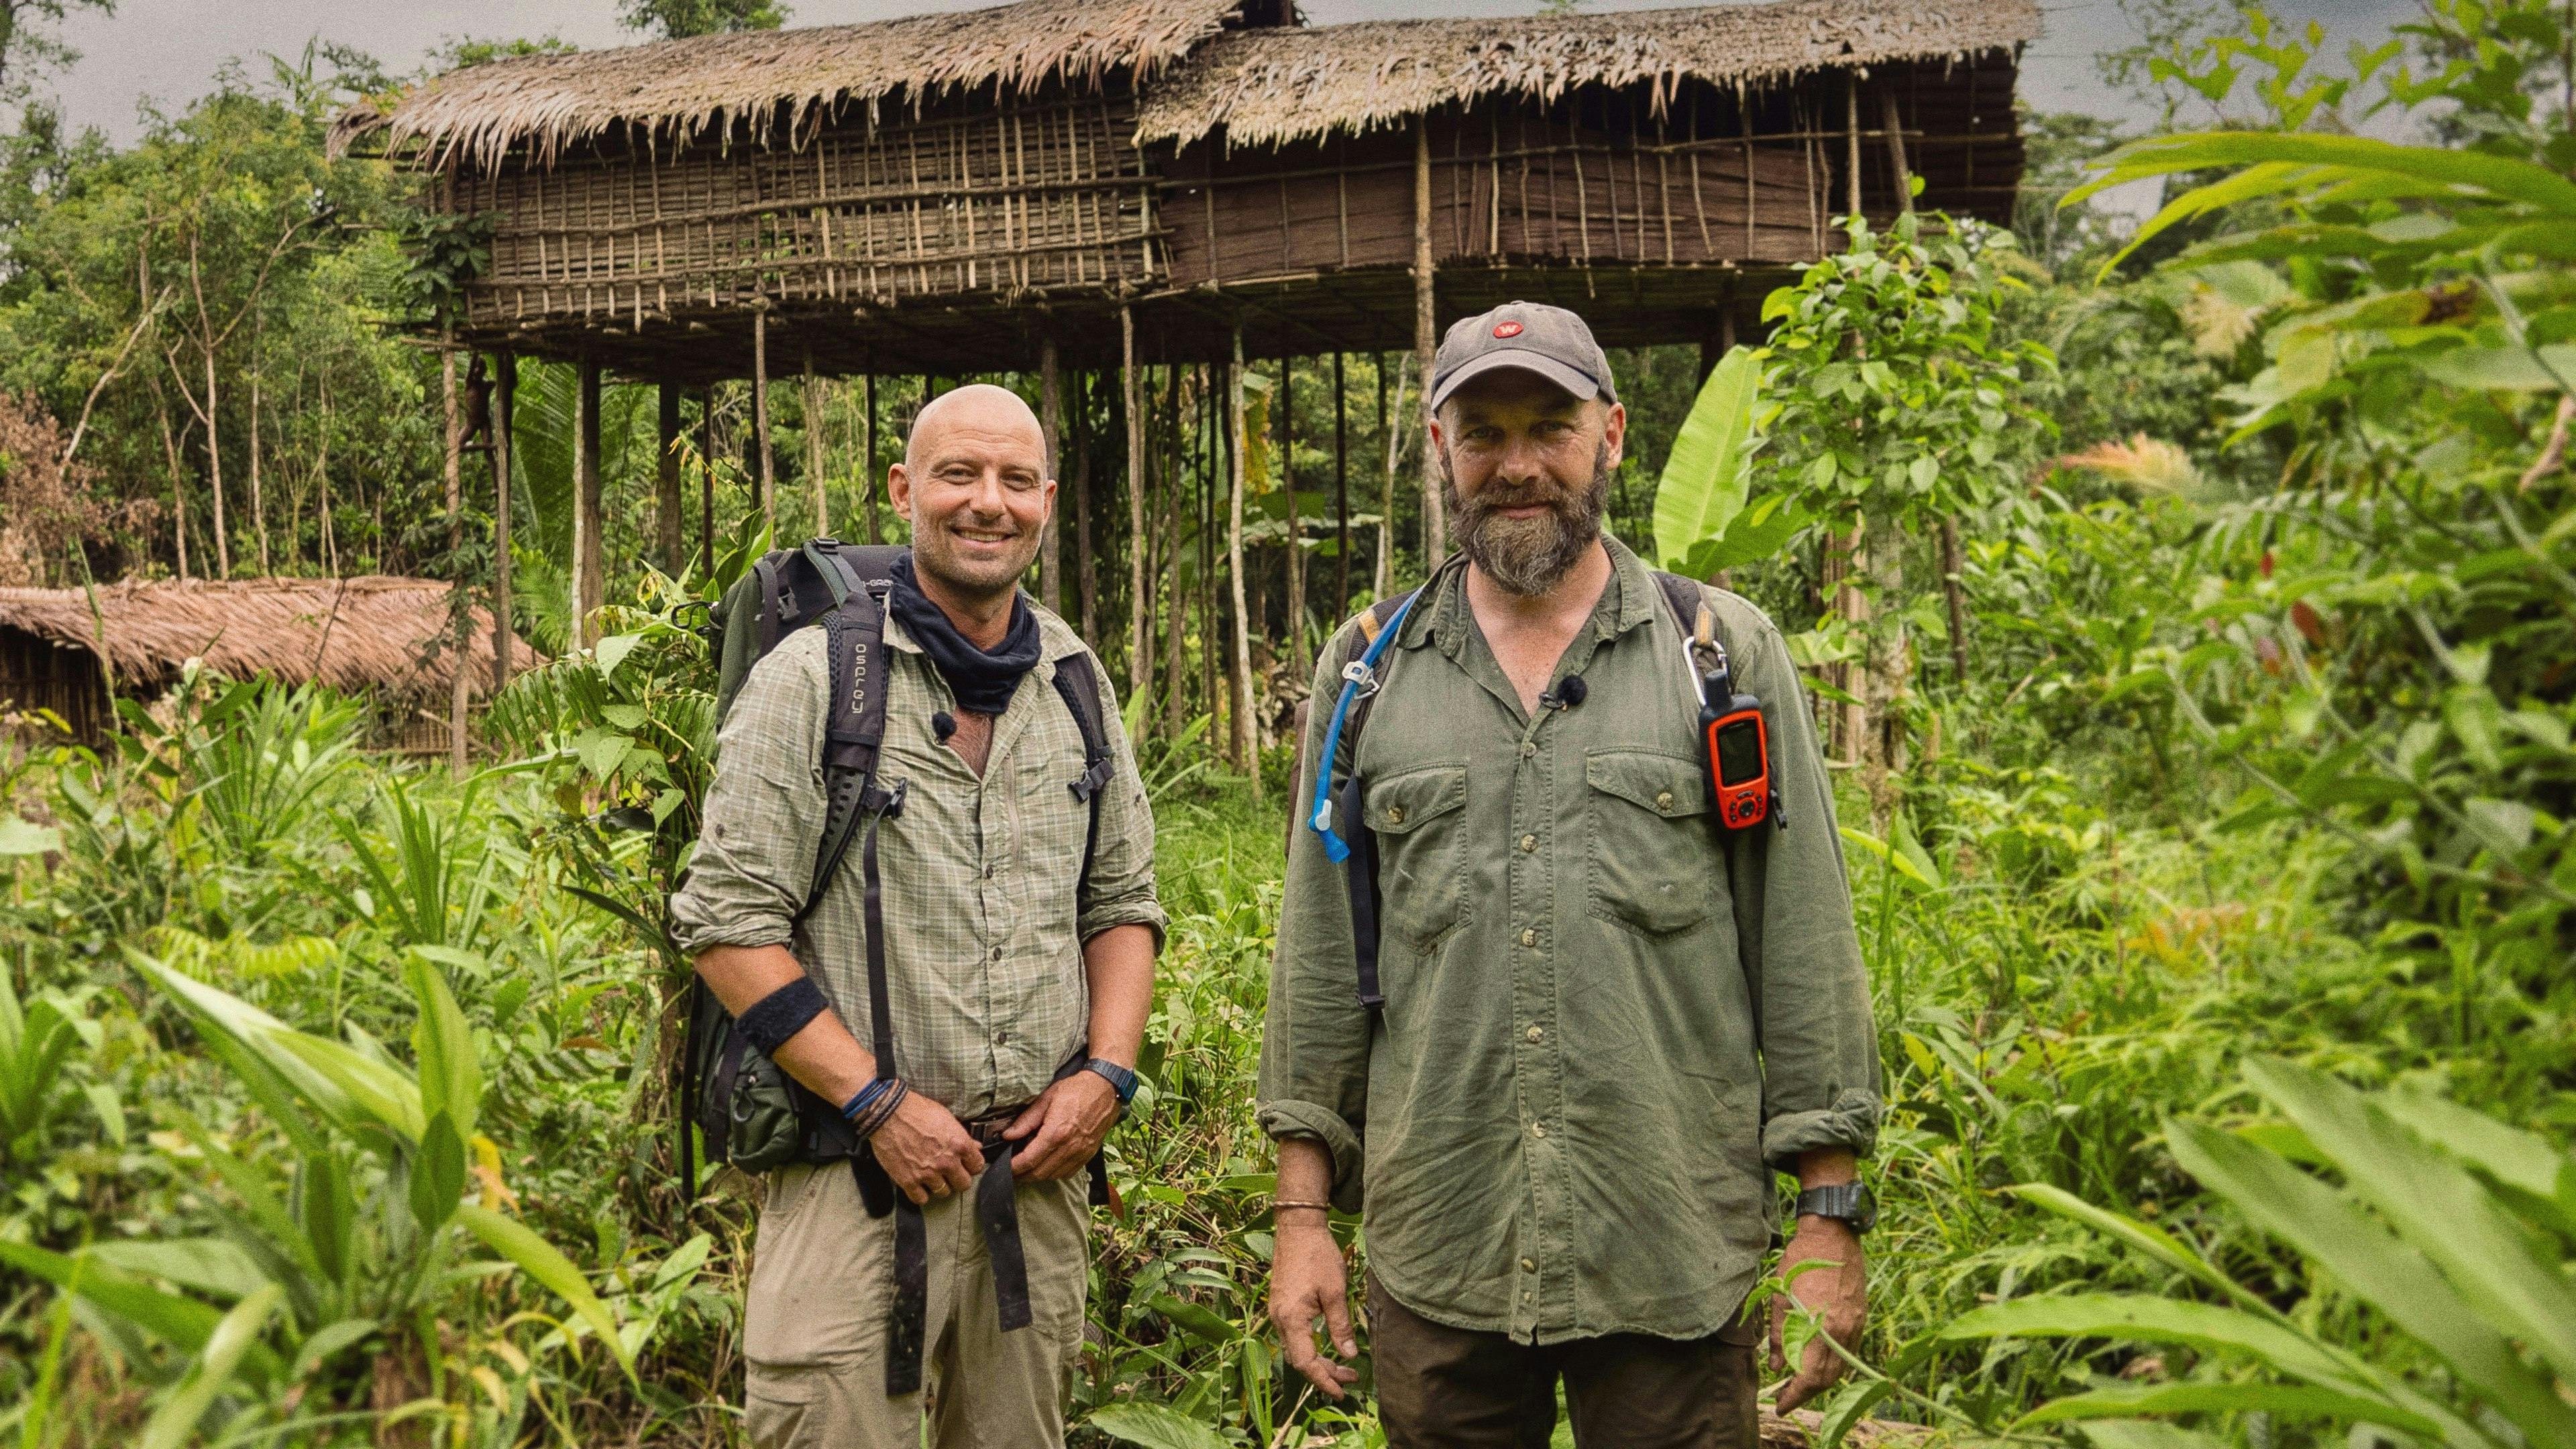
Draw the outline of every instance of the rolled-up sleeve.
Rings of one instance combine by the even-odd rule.
[[[1877,1034],[1832,796],[1805,689],[1778,631],[1751,604],[1721,595],[1718,607],[1738,657],[1739,687],[1763,700],[1775,788],[1786,814],[1786,829],[1757,829],[1730,862],[1742,955],[1756,1014],[1763,1071],[1762,1156],[1776,1169],[1793,1171],[1801,1152],[1841,1146],[1864,1156],[1873,1150],[1882,1108]]]
[[[793,634],[752,669],[719,733],[716,775],[707,793],[699,841],[670,907],[676,944],[690,957],[718,945],[786,945],[810,885],[826,813],[821,756],[828,681],[823,630]]]
[[[1092,670],[1100,682],[1102,716],[1113,754],[1113,773],[1102,798],[1097,839],[1089,873],[1083,880],[1078,903],[1077,932],[1083,942],[1120,925],[1141,924],[1152,929],[1159,950],[1168,920],[1159,902],[1155,874],[1155,824],[1132,744],[1125,731],[1115,691],[1095,658]]]
[[[1321,838],[1307,825],[1317,769],[1341,682],[1333,665],[1348,649],[1348,629],[1325,648],[1310,697],[1313,702],[1301,756],[1301,794],[1294,802],[1283,897],[1267,1010],[1256,1103],[1258,1124],[1274,1139],[1305,1138],[1323,1143],[1333,1158],[1333,1200],[1344,1212],[1357,1212],[1362,1205],[1363,1136],[1372,1023],[1357,998],[1346,873],[1327,856]]]

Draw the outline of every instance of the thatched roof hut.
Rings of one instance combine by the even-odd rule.
[[[773,144],[783,133],[801,143],[821,119],[855,109],[873,126],[887,101],[900,101],[916,112],[938,96],[990,89],[994,97],[1030,95],[1059,83],[1070,89],[1096,92],[1115,77],[1148,80],[1231,26],[1283,24],[1287,0],[1021,0],[1017,4],[851,25],[712,35],[608,50],[505,59],[443,75],[403,97],[387,112],[362,107],[343,116],[333,131],[340,148],[380,131],[387,146],[440,165],[456,157],[488,170],[516,152],[549,162],[582,143],[608,140],[674,147],[699,139]]]
[[[1941,0],[1923,5],[1879,0],[1786,0],[1780,3],[1568,16],[1375,21],[1321,28],[1248,32],[1217,38],[1148,92],[1139,117],[1139,138],[1185,145],[1221,131],[1232,146],[1266,146],[1401,126],[1417,115],[1503,96],[1545,107],[1582,87],[1645,87],[1652,108],[1669,114],[1685,80],[1737,91],[1787,85],[1828,70],[1933,61],[1960,66],[1987,52],[2009,51],[2040,33],[2035,0]]]
[[[94,738],[106,728],[106,693],[146,695],[165,689],[192,657],[216,673],[238,680],[264,676],[291,683],[313,681],[399,707],[446,702],[452,685],[448,657],[448,583],[413,578],[375,576],[344,579],[271,579],[248,581],[132,581],[84,589],[0,588],[0,703],[55,709],[83,738]],[[468,688],[477,700],[493,692],[493,631],[489,614],[476,606],[467,650]],[[513,645],[513,670],[544,661],[522,642]]]

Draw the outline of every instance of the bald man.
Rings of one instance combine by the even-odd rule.
[[[1037,419],[1013,392],[979,385],[946,393],[923,410],[886,484],[914,539],[887,604],[886,733],[877,780],[907,797],[877,833],[888,986],[901,1090],[877,1086],[876,1060],[845,1023],[869,1020],[861,850],[851,850],[799,926],[826,813],[823,754],[830,677],[821,629],[785,638],[751,673],[725,723],[699,847],[672,908],[681,949],[735,1017],[810,980],[829,1004],[772,1052],[775,1061],[861,1129],[874,1164],[913,1207],[870,1217],[857,1173],[841,1163],[784,1166],[769,1174],[746,1309],[747,1435],[761,1449],[906,1449],[934,1445],[1059,1446],[1085,1317],[1089,1167],[1132,1091],[1164,920],[1153,886],[1153,824],[1115,700],[1099,685],[1114,760],[1092,839],[1083,735],[1055,684],[1058,664],[1088,652],[1075,632],[1016,587],[1034,557],[1055,496]],[[898,1302],[898,1232],[918,1231],[911,1271],[921,1295]]]

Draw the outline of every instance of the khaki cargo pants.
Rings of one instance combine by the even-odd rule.
[[[989,1257],[967,1196],[933,1199],[924,1209],[929,1259],[923,1393],[894,1398],[885,1393],[887,1310],[891,1295],[894,1219],[868,1217],[846,1164],[783,1167],[770,1174],[746,1308],[747,1434],[757,1449],[963,1449],[971,1446],[1046,1449],[1061,1445],[1085,1316],[1089,1179],[1020,1183],[1015,1199],[1034,1316],[1029,1328],[1000,1332]]]

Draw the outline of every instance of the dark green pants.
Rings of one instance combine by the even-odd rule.
[[[1535,1347],[1502,1334],[1456,1328],[1426,1320],[1389,1296],[1371,1275],[1366,1288],[1378,1406],[1390,1449],[1547,1449],[1556,1420],[1556,1386],[1561,1376],[1576,1442],[1583,1449],[1758,1449],[1756,1346],[1759,1328],[1744,1324],[1695,1341],[1623,1333]]]

